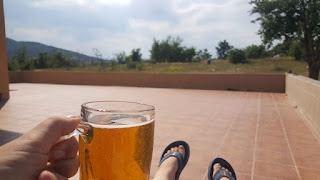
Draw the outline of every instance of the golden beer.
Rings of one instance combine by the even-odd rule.
[[[149,119],[148,121],[136,124],[122,125],[101,125],[88,122],[92,126],[93,136],[91,141],[86,141],[84,137],[79,137],[80,174],[80,179],[83,180],[131,180],[148,180],[149,178],[153,147],[154,131],[154,119]]]

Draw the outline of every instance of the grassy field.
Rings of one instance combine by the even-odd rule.
[[[45,71],[75,71],[98,72],[130,72],[153,73],[282,73],[290,71],[290,70],[294,73],[306,76],[308,76],[307,63],[303,61],[295,61],[291,58],[266,58],[268,59],[253,60],[249,60],[249,64],[232,64],[225,60],[211,60],[210,66],[206,61],[198,63],[161,63],[153,64],[145,63],[139,68],[132,69],[128,69],[127,64],[119,64],[112,66],[109,64],[103,69],[98,66],[91,66],[71,68],[47,69]]]

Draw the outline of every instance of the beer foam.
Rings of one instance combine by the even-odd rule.
[[[141,126],[154,122],[154,119],[150,119],[152,120],[146,120],[148,121],[138,123],[130,124],[120,124],[122,125],[114,124],[97,124],[89,122],[86,122],[86,124],[88,124],[95,128],[108,129],[114,129],[125,128],[129,128],[134,127]]]

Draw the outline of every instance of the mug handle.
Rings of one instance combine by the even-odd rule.
[[[58,143],[65,140],[77,135],[83,136],[87,136],[91,133],[89,133],[90,129],[92,129],[90,125],[88,124],[83,124],[81,121],[80,123],[73,132],[67,135],[62,136],[58,141],[57,143]],[[72,118],[77,118],[81,119],[81,116],[72,116]]]

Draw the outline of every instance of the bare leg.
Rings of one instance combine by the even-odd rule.
[[[178,169],[178,162],[176,157],[169,157],[161,164],[158,170],[155,175],[154,180],[173,180],[175,179],[175,175]],[[183,146],[181,145],[178,147],[174,147],[167,151],[166,155],[172,152],[179,151],[182,155],[184,159],[185,154],[185,150]]]

